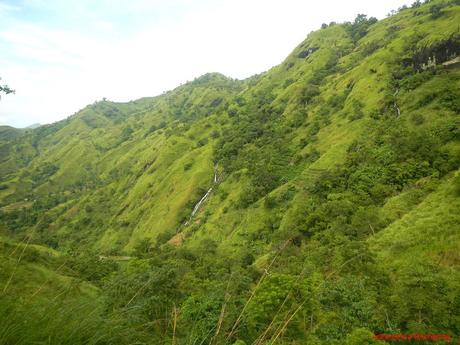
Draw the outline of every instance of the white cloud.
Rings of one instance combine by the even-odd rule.
[[[112,30],[114,26],[112,22],[104,20],[99,20],[95,22],[95,26],[99,28],[100,29],[104,30],[108,30],[108,31]]]
[[[5,14],[9,12],[15,11],[19,11],[21,7],[13,5],[4,3],[0,3],[0,15],[3,14]]]

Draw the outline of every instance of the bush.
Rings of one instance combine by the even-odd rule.
[[[156,243],[155,246],[158,247],[164,244],[170,240],[173,237],[175,233],[173,232],[163,232],[158,235],[156,239]]]
[[[264,207],[268,209],[272,209],[276,207],[277,206],[277,202],[276,198],[269,195],[265,197],[264,203]]]
[[[374,340],[373,337],[373,333],[366,329],[362,328],[356,328],[358,329],[354,329],[351,333],[347,335],[346,340],[346,345],[376,345],[381,344],[381,341]]]
[[[190,170],[193,165],[193,162],[189,162],[185,164],[183,168],[184,171],[186,171]]]
[[[215,130],[214,129],[211,133],[211,137],[214,139],[218,138],[220,135],[219,131]]]
[[[197,147],[201,147],[207,144],[208,143],[208,139],[206,138],[202,138],[204,139],[200,139],[197,143]]]
[[[381,47],[380,43],[376,41],[374,41],[372,42],[367,44],[363,47],[362,52],[363,56],[368,56],[372,54]]]
[[[410,120],[416,125],[420,125],[424,123],[425,122],[425,118],[420,114],[416,113],[411,115]]]

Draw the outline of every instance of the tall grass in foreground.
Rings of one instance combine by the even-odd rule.
[[[5,295],[0,297],[0,345],[25,344],[33,344],[74,345],[83,344],[87,345],[122,344],[147,344],[140,340],[140,332],[132,332],[123,315],[104,317],[103,309],[92,303],[78,299],[69,300],[64,298],[56,300],[39,301],[31,303],[27,301],[19,301]]]

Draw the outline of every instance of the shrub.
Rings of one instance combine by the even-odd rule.
[[[185,164],[183,168],[184,171],[186,171],[190,170],[193,165],[193,162],[189,162]]]
[[[211,133],[211,137],[214,139],[218,138],[219,136],[220,138],[220,134],[218,130],[213,130]]]
[[[276,207],[277,203],[277,202],[276,198],[269,195],[268,194],[265,198],[264,203],[264,207],[268,209],[272,209]]]
[[[197,143],[197,147],[201,147],[207,144],[208,143],[208,139],[206,138],[202,138],[204,139],[200,139]]]
[[[425,122],[425,118],[421,114],[417,113],[411,115],[410,120],[416,125],[420,125],[424,123]]]

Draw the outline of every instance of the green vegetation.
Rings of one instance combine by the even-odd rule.
[[[5,85],[0,85],[0,97],[2,92],[3,93],[6,95],[13,93],[15,93],[15,90],[11,89],[8,85],[4,84]],[[0,79],[1,81],[1,77]]]
[[[126,103],[96,102],[63,121],[27,130],[0,127],[0,344],[191,344],[276,345],[289,344],[331,345],[386,344],[371,337],[380,333],[425,333],[460,334],[460,103],[459,34],[460,3],[450,0],[435,0],[404,7],[381,22],[361,14],[351,23],[331,23],[310,34],[278,67],[240,82],[212,72],[162,95]]]

